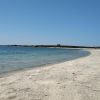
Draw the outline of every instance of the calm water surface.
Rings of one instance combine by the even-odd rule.
[[[89,52],[81,50],[82,49],[67,49],[51,48],[40,48],[24,47],[16,47],[0,46],[0,74],[6,72],[17,70],[18,70],[26,68],[37,67],[47,64],[52,64],[60,62],[74,59],[85,56],[89,55]]]

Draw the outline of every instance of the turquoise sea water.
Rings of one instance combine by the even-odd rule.
[[[6,46],[0,46],[0,74],[6,72],[17,70],[18,70],[26,68],[37,67],[47,64],[52,64],[64,61],[66,61],[74,59],[85,56],[89,55],[89,52],[81,50],[82,49],[68,49],[52,48],[41,48],[25,47],[14,47],[8,46],[10,47]]]

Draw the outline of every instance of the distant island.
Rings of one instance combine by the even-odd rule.
[[[89,48],[100,49],[100,46],[78,46],[68,45],[64,45],[59,44],[55,45],[5,45],[8,46],[14,46],[18,47],[16,46],[20,47],[18,46],[23,47],[33,47],[38,48],[39,47],[43,47],[56,48]]]

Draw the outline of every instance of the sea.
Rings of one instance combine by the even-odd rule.
[[[0,74],[5,73],[12,71],[21,70],[29,68],[34,68],[50,64],[53,64],[62,62],[76,59],[81,57],[88,56],[89,54],[89,52],[81,49],[70,49],[54,48],[42,48],[44,47],[40,48],[31,47],[15,46],[0,46]]]

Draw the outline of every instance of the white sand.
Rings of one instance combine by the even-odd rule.
[[[93,50],[87,50],[91,52],[91,55],[86,57],[80,58],[75,60],[69,61],[62,63],[53,65],[49,65],[48,67],[41,68],[24,71],[17,72],[5,77],[0,77],[0,100],[100,100],[100,50],[95,50],[91,49]]]

